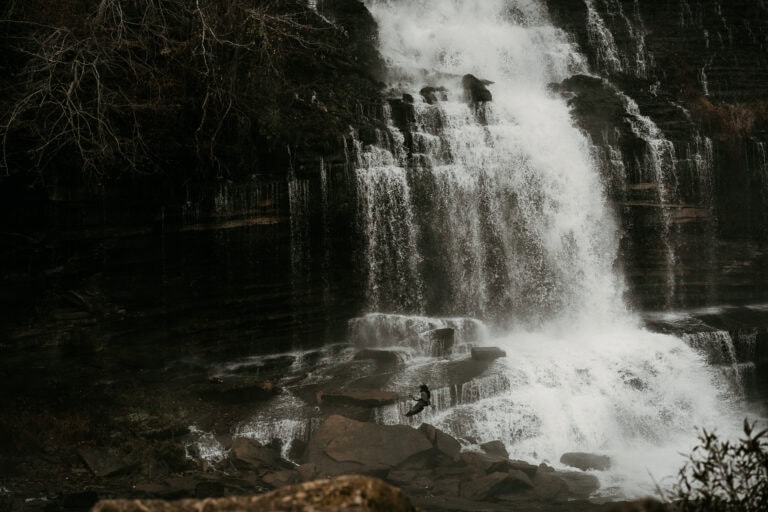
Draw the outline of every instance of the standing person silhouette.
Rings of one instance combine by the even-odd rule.
[[[431,405],[431,393],[429,389],[426,384],[421,384],[420,389],[420,394],[419,398],[411,397],[416,402],[406,414],[409,417],[416,414],[420,413],[426,406]]]

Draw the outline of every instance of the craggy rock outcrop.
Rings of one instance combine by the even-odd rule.
[[[261,495],[192,500],[188,499],[175,501],[149,500],[102,500],[93,507],[92,512],[194,512],[205,510],[254,512],[269,511],[311,512],[318,511],[391,512],[417,512],[408,497],[401,491],[375,478],[356,475],[349,475],[327,480],[318,480],[289,486]]]

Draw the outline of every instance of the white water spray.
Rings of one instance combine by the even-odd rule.
[[[564,35],[549,23],[543,3],[532,0],[365,1],[379,24],[381,50],[390,67],[392,87],[415,98],[410,154],[401,139],[396,149],[360,145],[358,180],[364,199],[360,213],[370,238],[368,252],[370,302],[413,314],[435,306],[447,314],[471,315],[503,321],[508,333],[493,341],[507,351],[506,363],[492,368],[505,376],[505,386],[474,386],[478,394],[468,403],[457,401],[430,413],[430,421],[456,435],[483,441],[502,439],[513,457],[556,464],[564,451],[597,451],[610,453],[616,463],[611,471],[600,475],[606,485],[621,488],[624,495],[653,494],[653,481],[674,474],[694,442],[696,426],[730,431],[732,422],[724,404],[718,377],[695,351],[678,338],[643,331],[622,302],[623,278],[615,270],[617,227],[607,206],[603,186],[585,136],[575,127],[565,101],[549,92],[547,85],[586,70],[584,61]],[[474,107],[464,102],[459,77],[469,74],[491,81],[492,103]],[[444,87],[447,98],[432,105],[418,99],[421,87]],[[662,196],[672,175],[655,175]],[[400,415],[384,412],[381,421],[396,422]],[[379,259],[383,254],[402,265]],[[388,285],[397,282],[397,296]],[[437,285],[440,293],[427,293]]]

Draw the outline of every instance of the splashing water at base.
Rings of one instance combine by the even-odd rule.
[[[429,261],[433,276],[443,276],[442,314],[499,318],[498,307],[506,308],[507,334],[489,343],[505,349],[507,358],[492,370],[507,373],[510,386],[474,402],[447,407],[430,416],[430,421],[452,434],[480,442],[501,439],[513,458],[558,465],[564,451],[587,451],[611,454],[613,469],[598,474],[606,496],[632,496],[654,494],[654,481],[662,484],[679,469],[696,440],[696,428],[716,429],[725,437],[736,434],[742,418],[738,398],[696,351],[677,338],[642,330],[623,302],[623,279],[613,266],[617,255],[617,227],[606,201],[603,186],[585,136],[575,127],[566,102],[549,91],[548,84],[588,70],[581,55],[548,20],[545,3],[532,0],[455,0],[415,1],[366,0],[379,25],[381,50],[389,65],[391,86],[414,97],[413,152],[419,157],[403,158],[403,147],[381,160],[381,147],[362,148],[358,177],[365,191],[384,182],[382,175],[398,175],[398,197],[409,198],[391,209],[371,195],[362,216],[377,251],[369,250],[369,269],[389,268],[394,275],[370,274],[372,303],[397,306],[405,296],[423,301],[400,312],[411,314],[431,310],[422,289],[430,280],[417,274],[422,261]],[[492,103],[475,107],[465,104],[458,77],[470,73],[491,81]],[[417,98],[424,85],[444,86],[448,99],[429,106]],[[389,248],[380,225],[392,232],[409,234],[406,242]],[[397,281],[399,296],[387,296],[384,280]],[[426,207],[414,198],[429,202],[426,215],[415,215],[413,208]],[[418,189],[424,179],[432,185],[427,195]],[[431,244],[417,241],[426,232]],[[407,269],[409,275],[397,276],[398,268]],[[384,253],[391,261],[374,260]],[[368,165],[373,161],[386,161],[387,165]]]

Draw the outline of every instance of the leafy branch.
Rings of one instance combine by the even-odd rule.
[[[663,496],[681,511],[734,511],[755,512],[768,510],[768,429],[756,431],[755,424],[744,420],[744,437],[735,442],[720,439],[715,433],[703,429],[698,437],[699,443],[693,450],[684,466],[679,472],[677,481],[671,490]]]

